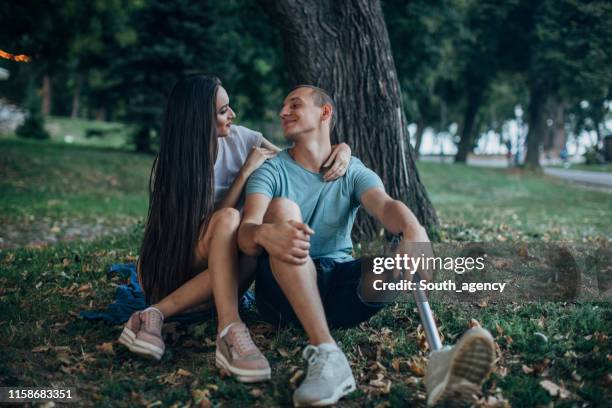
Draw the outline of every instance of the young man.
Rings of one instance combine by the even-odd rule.
[[[375,314],[384,305],[365,303],[359,285],[361,270],[360,261],[351,258],[352,246],[350,236],[357,209],[361,205],[393,234],[402,234],[404,242],[430,242],[426,232],[411,211],[402,203],[388,196],[379,177],[359,160],[353,157],[344,176],[332,182],[326,182],[321,176],[323,168],[331,153],[330,133],[335,121],[333,100],[321,89],[310,86],[298,86],[286,97],[280,115],[285,136],[295,146],[283,151],[256,170],[248,181],[243,218],[238,235],[239,248],[248,255],[259,255],[256,282],[256,304],[263,316],[272,322],[285,321],[299,322],[307,333],[310,343],[302,353],[308,364],[308,374],[292,398],[296,406],[332,404],[355,389],[355,382],[348,361],[331,336],[329,326],[344,327],[353,326]],[[432,404],[449,397],[470,393],[483,382],[491,369],[495,355],[493,341],[488,331],[474,329],[452,349],[446,349],[432,356],[426,383]]]

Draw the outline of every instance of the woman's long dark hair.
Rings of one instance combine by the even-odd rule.
[[[147,302],[155,303],[172,292],[196,274],[193,270],[194,253],[200,234],[213,211],[214,195],[214,166],[217,155],[216,107],[216,95],[221,82],[217,78],[200,75],[194,75],[179,81],[172,90],[166,106],[159,153],[155,160],[151,171],[149,209],[139,260],[140,278]]]

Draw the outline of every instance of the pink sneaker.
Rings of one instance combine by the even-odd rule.
[[[119,343],[124,345],[129,348],[134,341],[139,330],[141,325],[139,315],[140,312],[136,312],[131,315],[124,328],[118,340]]]
[[[163,322],[163,317],[161,312],[154,308],[150,308],[138,313],[140,329],[136,332],[133,342],[128,347],[132,352],[141,356],[158,360],[161,360],[165,349],[165,345],[161,333]]]
[[[238,381],[250,383],[260,381],[269,380],[271,376],[271,370],[267,360],[253,342],[246,326],[243,322],[238,322],[230,325],[223,337],[217,336],[216,345],[216,363],[217,367],[224,369],[234,375]]]

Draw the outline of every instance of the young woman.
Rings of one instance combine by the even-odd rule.
[[[139,279],[147,300],[152,306],[131,316],[118,340],[136,354],[160,360],[165,350],[161,330],[164,319],[214,300],[218,317],[218,328],[216,358],[217,364],[245,382],[270,379],[270,368],[266,359],[252,341],[248,330],[238,314],[238,296],[248,288],[253,279],[254,260],[240,254],[237,248],[236,237],[240,219],[241,196],[248,177],[268,158],[273,157],[280,149],[267,140],[259,133],[231,123],[236,115],[229,105],[229,96],[217,78],[197,75],[179,81],[172,90],[166,108],[159,152],[154,162],[151,174],[149,211],[138,264]],[[335,146],[326,165],[333,164],[323,177],[327,180],[332,180],[343,175],[350,159],[350,150],[345,143]]]

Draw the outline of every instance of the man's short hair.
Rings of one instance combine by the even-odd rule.
[[[294,87],[290,92],[292,92],[299,88],[308,88],[312,90],[313,101],[316,106],[321,107],[325,104],[330,104],[332,107],[332,113],[330,123],[330,133],[334,129],[336,122],[336,106],[334,101],[332,97],[323,89],[313,85],[301,84]]]

